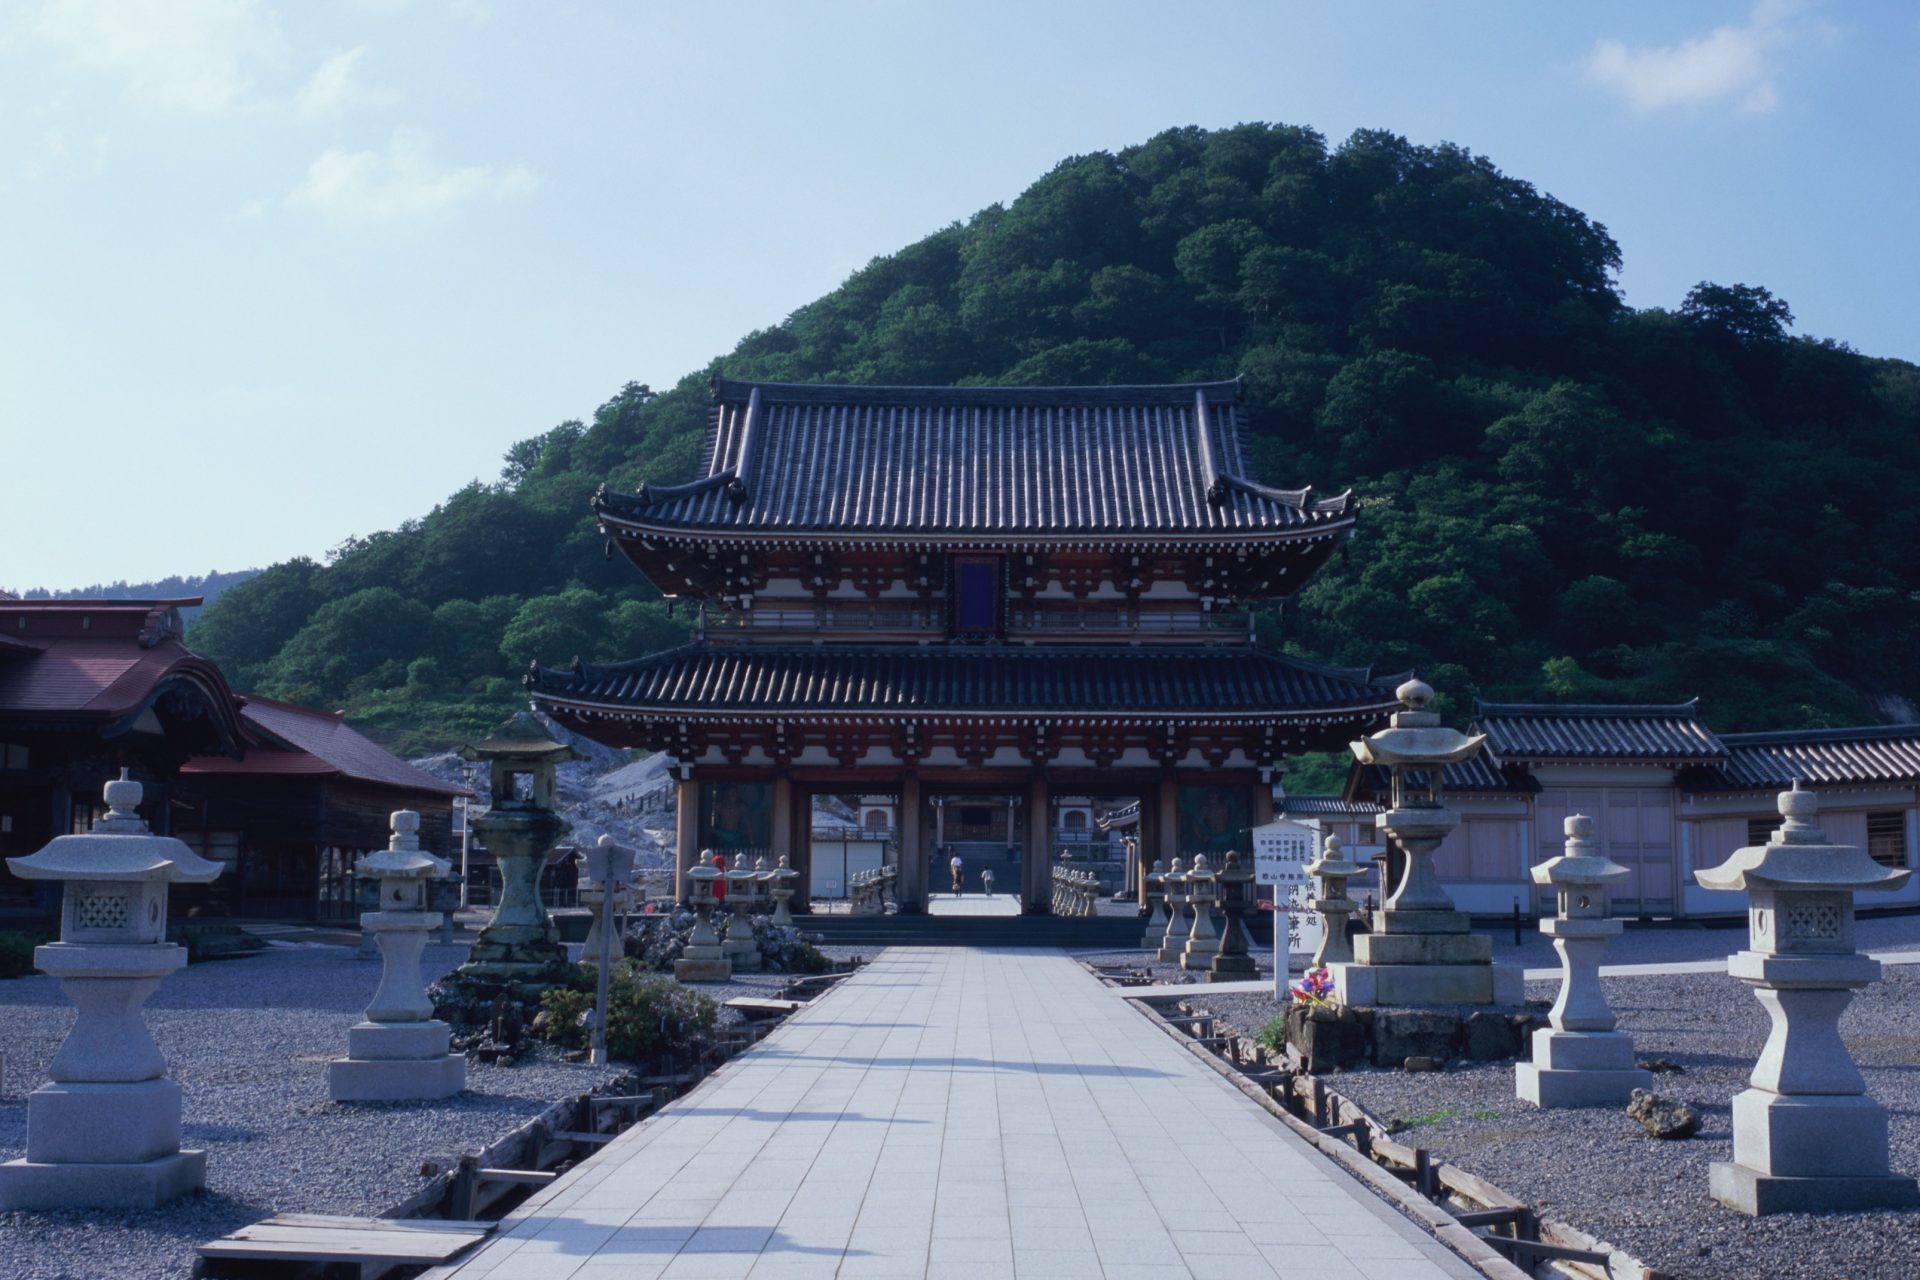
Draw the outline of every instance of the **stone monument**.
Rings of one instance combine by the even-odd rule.
[[[716,900],[712,889],[723,873],[711,864],[710,856],[703,854],[699,862],[687,871],[691,903],[695,913],[695,922],[689,941],[674,964],[674,976],[679,982],[728,981],[732,975],[732,965],[711,922]]]
[[[1345,858],[1338,834],[1329,833],[1325,838],[1320,858],[1306,868],[1307,873],[1319,879],[1319,895],[1307,904],[1321,916],[1323,924],[1322,938],[1307,968],[1313,969],[1336,963],[1350,962],[1354,957],[1352,945],[1346,929],[1347,922],[1359,906],[1346,895],[1347,880],[1365,874],[1366,868]]]
[[[1492,939],[1471,933],[1469,916],[1455,909],[1433,868],[1433,852],[1461,819],[1444,806],[1443,767],[1472,759],[1483,746],[1484,736],[1470,737],[1443,725],[1438,714],[1427,709],[1434,691],[1415,678],[1395,690],[1404,707],[1391,717],[1391,726],[1350,745],[1359,762],[1386,767],[1392,775],[1392,807],[1376,817],[1376,826],[1405,852],[1406,868],[1375,918],[1374,931],[1354,939],[1355,960],[1328,966],[1334,981],[1333,1002],[1342,1006],[1457,1004],[1520,1004],[1524,1000],[1522,969],[1492,963]]]
[[[426,910],[429,879],[444,876],[450,864],[419,849],[419,813],[403,809],[390,814],[390,846],[359,861],[355,872],[378,883],[378,909],[361,915],[361,923],[375,938],[383,963],[382,977],[362,1022],[349,1029],[349,1055],[328,1064],[328,1093],[334,1101],[396,1101],[446,1098],[464,1090],[466,1056],[450,1054],[450,1024],[432,1018],[433,1008],[421,970],[421,958],[429,933],[441,923],[441,913]]]
[[[1242,916],[1253,902],[1254,869],[1243,863],[1238,851],[1229,851],[1215,878],[1218,899],[1225,918],[1217,950],[1207,967],[1207,982],[1250,980],[1259,978],[1258,967],[1248,951]],[[1277,918],[1275,927],[1281,927]]]
[[[1608,940],[1622,931],[1623,924],[1610,916],[1608,886],[1630,872],[1598,851],[1592,838],[1593,818],[1575,814],[1564,819],[1565,853],[1531,869],[1535,883],[1554,886],[1557,897],[1557,915],[1539,922],[1541,932],[1552,938],[1562,964],[1562,985],[1549,1016],[1550,1026],[1533,1033],[1531,1061],[1516,1066],[1516,1095],[1543,1108],[1626,1104],[1635,1089],[1651,1089],[1651,1074],[1635,1066],[1633,1042],[1618,1029],[1599,982],[1599,964]]]
[[[56,979],[79,1013],[49,1069],[50,1080],[28,1097],[26,1156],[0,1165],[0,1210],[96,1208],[151,1209],[205,1185],[205,1152],[180,1149],[181,1088],[165,1076],[166,1064],[139,1011],[166,975],[186,965],[187,950],[165,940],[169,883],[208,883],[220,874],[220,864],[202,859],[178,839],[152,834],[136,811],[144,790],[123,772],[103,790],[109,810],[88,833],[59,836],[33,855],[7,859],[15,874],[23,879],[64,881],[61,940],[35,948],[35,966]]]
[[[553,739],[533,715],[521,711],[503,723],[485,740],[460,748],[463,758],[489,764],[490,808],[470,821],[475,838],[493,855],[500,871],[503,891],[493,917],[480,933],[465,964],[458,971],[459,984],[468,994],[485,996],[513,987],[537,989],[564,981],[569,968],[563,947],[539,894],[539,877],[549,851],[567,826],[554,809],[555,769],[560,762],[579,757],[574,748]]]
[[[1740,848],[1722,866],[1694,873],[1705,889],[1749,893],[1750,945],[1729,960],[1728,974],[1750,986],[1772,1020],[1771,1032],[1746,1089],[1733,1099],[1734,1160],[1710,1166],[1710,1190],[1716,1201],[1751,1215],[1920,1206],[1920,1189],[1914,1178],[1889,1171],[1887,1110],[1865,1093],[1865,1083],[1839,1033],[1838,1021],[1855,990],[1879,979],[1882,965],[1854,949],[1854,892],[1899,890],[1912,872],[1880,866],[1861,847],[1833,845],[1817,822],[1818,796],[1796,785],[1777,802],[1785,821],[1767,845]]]

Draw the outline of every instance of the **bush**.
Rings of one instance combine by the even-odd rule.
[[[1286,1014],[1281,1014],[1268,1021],[1255,1036],[1256,1042],[1263,1048],[1273,1053],[1283,1052],[1287,1042]]]
[[[809,974],[818,974],[830,971],[832,967],[832,961],[816,947],[808,943],[801,943],[796,949],[793,960],[793,970]]]
[[[25,976],[34,972],[33,955],[36,941],[30,934],[15,932],[0,932],[0,979],[4,979]]]
[[[625,960],[616,962],[609,978],[608,1052],[611,1059],[640,1063],[665,1055],[687,1054],[695,1041],[712,1035],[719,1007],[711,998],[664,976],[650,973],[641,966]],[[535,1026],[547,1040],[575,1048],[587,1046],[591,1033],[586,1016],[592,1007],[595,975],[591,966],[580,965],[568,987],[551,989],[541,996],[542,1012]]]

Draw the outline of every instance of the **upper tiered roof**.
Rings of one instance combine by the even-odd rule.
[[[634,495],[601,489],[592,502],[603,522],[631,529],[788,539],[808,534],[859,534],[930,542],[1071,536],[1130,541],[1325,533],[1351,525],[1351,495],[1317,499],[1311,490],[1272,490],[1250,480],[1246,418],[1239,381],[1148,386],[928,388],[765,383],[715,379],[700,479],[674,487],[643,485]]]

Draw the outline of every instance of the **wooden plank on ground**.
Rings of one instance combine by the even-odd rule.
[[[499,1227],[497,1222],[425,1219],[364,1218],[330,1215],[280,1213],[258,1225],[270,1224],[316,1227],[351,1227],[355,1229],[406,1231],[433,1233],[467,1233],[490,1234]]]
[[[800,1001],[742,996],[726,1000],[725,1007],[740,1011],[749,1018],[770,1018],[788,1015],[805,1006]]]

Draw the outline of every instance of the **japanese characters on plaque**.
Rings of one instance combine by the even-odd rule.
[[[1306,905],[1312,891],[1306,868],[1318,857],[1320,832],[1316,827],[1286,818],[1252,829],[1256,883],[1274,886],[1276,904],[1284,903],[1289,953],[1313,953],[1319,945],[1323,921]]]

